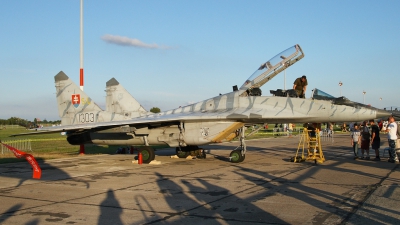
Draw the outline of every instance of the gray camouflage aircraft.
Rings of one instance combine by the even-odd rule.
[[[224,94],[193,104],[156,114],[144,112],[141,108],[137,106],[138,114],[125,116],[123,108],[119,113],[103,111],[77,87],[73,87],[67,76],[62,71],[55,76],[58,104],[63,126],[40,128],[37,133],[67,132],[67,142],[73,145],[78,145],[91,143],[101,145],[127,145],[142,146],[140,150],[143,156],[143,162],[148,163],[155,158],[154,150],[149,146],[154,145],[167,145],[171,147],[176,147],[178,157],[184,157],[198,150],[200,145],[221,142],[240,136],[240,146],[231,152],[230,157],[231,161],[235,163],[241,162],[245,159],[246,147],[244,136],[244,124],[259,123],[269,123],[342,122],[359,121],[384,117],[390,115],[385,111],[363,105],[343,104],[339,101],[324,97],[318,98],[318,94],[309,99],[297,98],[293,91],[279,92],[270,91],[275,96],[262,96],[260,87],[285,69],[302,59],[305,55],[299,45],[294,45],[261,65],[244,83],[239,89],[235,87],[232,92]]]

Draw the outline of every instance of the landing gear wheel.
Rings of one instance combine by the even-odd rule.
[[[245,155],[242,155],[242,151],[240,150],[235,150],[230,153],[231,162],[233,163],[237,163],[241,162],[245,159]]]
[[[194,151],[191,151],[191,155],[193,155],[197,158],[200,159],[204,159],[206,158],[206,154],[204,150],[205,149],[200,148]]]
[[[206,159],[206,153],[204,149],[201,149],[201,155],[203,159]]]
[[[176,155],[180,158],[185,158],[189,156],[190,154],[190,152],[188,151],[183,151],[181,148],[177,147],[176,148]]]
[[[155,159],[155,156],[154,149],[150,147],[144,146],[146,147],[142,147],[138,150],[140,151],[138,152],[142,154],[142,158],[143,162],[144,163],[148,164],[149,163]]]

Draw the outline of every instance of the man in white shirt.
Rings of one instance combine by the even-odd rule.
[[[397,124],[393,116],[389,116],[387,129],[384,131],[388,133],[388,141],[390,150],[389,151],[389,158],[388,162],[395,163],[399,163],[399,162],[395,149],[396,149],[397,131]]]

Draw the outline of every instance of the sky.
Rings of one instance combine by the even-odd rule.
[[[399,106],[400,64],[400,1],[394,0],[342,0],[330,1],[308,0],[301,1],[243,0],[205,0],[197,1],[175,0],[164,1],[146,0],[84,0],[84,91],[105,110],[105,83],[114,76],[147,110],[155,106],[164,111],[211,98],[221,93],[231,92],[234,85],[240,86],[263,63],[282,51],[296,44],[300,45],[306,55],[303,59],[286,70],[286,76],[280,74],[262,87],[263,95],[270,95],[270,90],[291,88],[296,78],[306,74],[308,79],[307,98],[311,97],[311,90],[317,88],[334,96],[344,96],[353,101],[369,104],[378,108]],[[80,0],[16,0],[0,2],[0,96],[0,119],[7,119],[14,116],[29,120],[36,118],[51,120],[59,120],[55,93],[54,76],[60,71],[64,71],[78,86],[80,66]]]

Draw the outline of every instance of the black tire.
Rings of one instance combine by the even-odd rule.
[[[176,147],[176,155],[180,158],[185,158],[189,156],[190,155],[190,151],[184,151],[182,150],[183,148]]]
[[[243,162],[245,159],[246,155],[243,155],[241,161],[239,162]]]
[[[237,163],[242,162],[245,158],[245,154],[243,157],[241,151],[242,150],[235,150],[230,153],[231,161],[233,163]]]
[[[203,148],[201,151],[202,158],[205,159],[206,159],[206,152]]]
[[[146,147],[142,147],[139,149],[139,153],[143,154],[142,155],[142,162],[147,164],[154,160],[155,158],[155,156],[154,149],[150,147],[144,146]]]
[[[206,153],[204,149],[200,148],[199,149],[194,151],[196,158],[201,159],[206,159]]]

